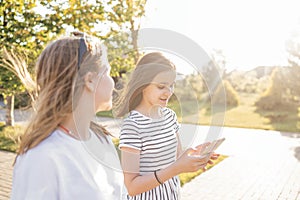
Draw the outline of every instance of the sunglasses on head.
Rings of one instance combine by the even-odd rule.
[[[71,33],[76,37],[80,37],[79,44],[80,42],[78,52],[79,52],[78,55],[78,70],[80,69],[80,65],[82,61],[83,57],[84,54],[88,51],[88,47],[86,43],[86,41],[90,41],[90,39],[86,34],[82,32],[75,31]]]

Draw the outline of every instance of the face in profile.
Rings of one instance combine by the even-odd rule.
[[[112,107],[112,95],[114,87],[114,82],[110,75],[110,65],[105,65],[107,66],[102,67],[99,72],[97,78],[97,84],[95,92],[95,110],[96,112],[110,110]]]

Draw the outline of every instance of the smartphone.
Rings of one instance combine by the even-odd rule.
[[[222,138],[215,140],[209,143],[205,143],[202,148],[201,148],[199,152],[193,154],[190,156],[193,156],[201,158],[203,157],[203,158],[207,157],[207,156],[215,151],[225,140],[225,138]]]

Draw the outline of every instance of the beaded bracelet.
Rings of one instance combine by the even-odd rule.
[[[157,175],[157,171],[154,171],[154,174],[156,179],[159,184],[163,184],[162,183],[160,180]]]

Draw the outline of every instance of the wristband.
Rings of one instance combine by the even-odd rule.
[[[162,183],[158,177],[156,172],[158,171],[154,171],[154,174],[156,179],[159,184],[163,184]]]

